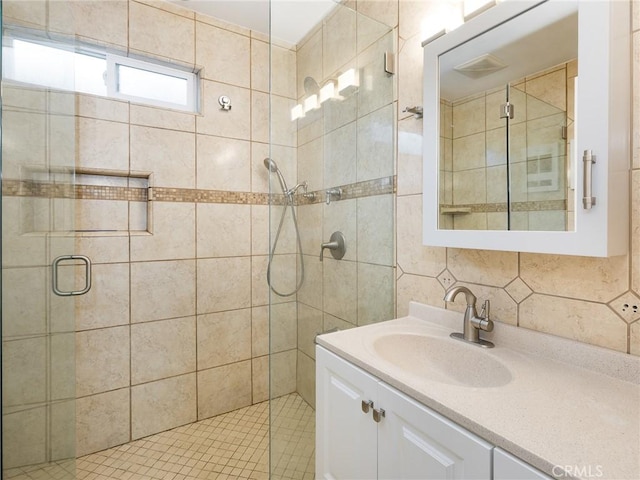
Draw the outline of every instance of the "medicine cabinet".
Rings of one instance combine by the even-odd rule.
[[[424,43],[424,245],[603,257],[625,254],[628,250],[630,138],[630,6],[628,2],[549,0],[545,1],[505,1],[489,9],[450,32]]]

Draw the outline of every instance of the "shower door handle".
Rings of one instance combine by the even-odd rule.
[[[52,266],[52,288],[54,293],[59,296],[77,296],[86,294],[91,288],[91,273],[92,275],[91,261],[88,257],[80,255],[63,255],[54,259]],[[80,260],[85,266],[85,284],[84,289],[72,291],[64,291],[59,289],[58,282],[58,270],[60,262],[69,261],[71,260]]]
[[[586,210],[590,210],[596,203],[596,198],[592,194],[592,168],[594,163],[596,163],[596,157],[593,155],[592,150],[584,150],[583,157],[583,208]]]

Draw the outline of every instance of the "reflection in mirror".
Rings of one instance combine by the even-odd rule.
[[[567,2],[551,23],[546,17],[544,25],[538,24],[528,11],[518,17],[450,50],[439,57],[440,113],[439,190],[440,206],[439,229],[472,230],[573,231],[574,227],[573,140],[575,136],[575,82],[577,75],[577,11]]]

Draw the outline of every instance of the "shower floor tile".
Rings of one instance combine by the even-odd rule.
[[[215,417],[180,427],[103,451],[78,458],[76,464],[77,480],[189,480],[240,479],[269,480],[269,402],[264,402]],[[310,480],[314,479],[315,445],[315,411],[295,393],[272,400],[271,405],[272,479]],[[59,480],[73,478],[69,473],[68,465],[49,464],[45,467],[13,470],[5,473],[4,478],[15,480]]]

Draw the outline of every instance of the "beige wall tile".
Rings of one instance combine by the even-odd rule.
[[[384,68],[384,53],[388,51],[395,51],[395,45],[393,36],[393,32],[389,32],[359,55],[357,61],[360,80],[360,85],[358,91],[358,115],[363,116],[393,102],[396,98],[395,90],[396,86],[396,76],[387,74]]]
[[[120,326],[116,327],[80,332],[76,334],[76,393],[78,397],[85,396],[129,386],[129,364],[130,360],[129,339],[129,327]]]
[[[269,92],[270,76],[270,55],[269,44],[270,43],[251,38],[251,89],[266,92]]]
[[[455,205],[464,204],[480,204],[486,202],[486,169],[482,168],[460,171],[453,173],[453,201]]]
[[[154,7],[167,12],[182,16],[189,19],[194,19],[196,15],[194,11],[188,8],[181,7],[179,4],[168,2],[164,0],[133,0],[139,3]]]
[[[128,442],[130,438],[130,388],[121,389],[77,399],[76,404],[76,455],[81,456]]]
[[[453,111],[453,129],[454,139],[485,131],[485,100],[483,96],[454,106]]]
[[[35,267],[37,268],[2,269],[2,276],[3,291],[2,296],[2,319],[2,325],[3,337],[9,337],[19,335],[32,335],[43,334],[47,332],[46,317],[47,280],[51,271],[45,267]],[[29,300],[25,301],[25,291],[29,294]]]
[[[131,383],[134,385],[192,372],[196,370],[196,326],[195,317],[183,318],[136,324],[131,326]]]
[[[187,132],[195,132],[196,115],[182,112],[165,109],[132,104],[130,107],[130,120],[131,124],[165,129],[176,130]]]
[[[409,274],[405,274],[398,279],[396,288],[397,290],[397,316],[402,317],[408,315],[409,302],[414,301],[443,308],[445,304],[443,300],[445,292],[445,290],[436,278]]]
[[[129,103],[125,102],[92,95],[76,94],[77,104],[77,116],[86,117],[108,121],[119,122],[129,122]],[[56,3],[63,3],[61,2],[53,2]]]
[[[630,230],[631,240],[630,244],[631,256],[631,289],[637,293],[640,293],[640,170],[632,170],[631,175],[631,187],[630,191],[631,197],[631,215]]]
[[[297,386],[296,390],[299,394],[307,403],[313,407],[315,407],[316,388],[315,379],[315,361],[305,354],[298,350],[297,361]]]
[[[195,315],[195,302],[196,280],[195,260],[184,260],[182,261],[153,262],[131,263],[131,322],[139,322]],[[150,284],[154,288],[149,288]]]
[[[109,45],[114,45],[126,49],[128,42],[128,0],[111,0],[109,1],[93,1],[69,2],[49,1],[49,27],[51,31],[72,34]]]
[[[630,325],[630,352],[631,354],[640,356],[640,321],[636,321],[636,322]]]
[[[204,80],[202,80],[202,115],[197,117],[196,127],[198,133],[247,140],[251,140],[251,106],[250,89]],[[222,110],[218,102],[218,98],[223,95],[228,96],[231,100],[232,110]]]
[[[195,258],[196,251],[195,240],[195,203],[153,202],[152,234],[132,236],[130,240],[131,248],[131,261],[139,261],[182,259]]]
[[[271,135],[276,136],[275,128],[270,128],[269,120],[271,101],[272,97],[267,93],[262,92],[252,91],[251,96],[251,139],[254,141],[264,143],[268,143]],[[274,111],[272,114],[272,118],[274,118]]]
[[[353,58],[356,54],[356,12],[344,7],[338,6],[324,22],[323,33],[323,53],[322,58],[323,74],[323,78],[333,75],[337,69]]]
[[[75,331],[66,333],[59,333],[50,337],[49,350],[50,374],[50,398],[53,400],[66,400],[75,398],[76,390],[76,377],[75,373],[76,367],[75,359],[76,337]]]
[[[456,279],[489,286],[505,286],[518,276],[518,254],[513,252],[509,252],[474,250],[466,250],[449,248],[447,251],[447,266]]]
[[[257,357],[269,354],[269,306],[260,306],[251,308],[251,325],[252,331],[251,335],[252,347],[252,357]]]
[[[197,283],[197,314],[218,312],[228,310],[251,307],[251,257],[232,257],[230,258],[204,259],[198,260]]]
[[[252,355],[252,313],[251,308],[197,316],[197,344],[198,370],[201,370],[250,359]]]
[[[306,254],[315,257],[319,254],[320,244],[324,241],[323,236],[323,204],[312,204],[298,207],[297,212],[297,216],[302,246],[302,251]]]
[[[49,203],[46,199],[44,203],[36,203],[24,198],[4,196],[2,200],[2,216],[4,220],[2,226],[2,248],[4,252],[11,252],[11,255],[4,255],[2,259],[2,267],[23,266],[40,266],[45,265],[46,241],[46,235],[27,235],[28,231],[33,231],[36,223],[41,223],[37,219],[40,210],[44,210],[47,225],[49,221]]]
[[[319,81],[325,77],[322,70],[322,63],[318,60],[323,57],[323,30],[321,28],[299,46],[298,44],[296,68],[297,75],[297,98],[301,97],[305,94],[304,85],[304,79],[309,76]]]
[[[319,257],[318,253],[312,251],[310,255],[304,255],[305,269],[305,277],[297,297],[299,301],[307,305],[321,310],[323,303],[323,263],[319,262]],[[319,250],[318,246],[315,250]]]
[[[197,257],[204,257],[245,256],[251,254],[251,205],[222,204],[197,204]]]
[[[627,324],[605,305],[577,300],[534,294],[519,305],[519,326],[560,336],[587,343],[625,352],[627,351]]]
[[[404,272],[436,277],[446,268],[446,248],[422,246],[422,194],[403,197],[397,197],[397,259],[398,265]]]
[[[422,120],[417,120],[412,116],[404,120],[398,122],[397,187],[397,195],[404,195],[417,194],[423,192],[423,181],[422,172],[423,167],[422,144]]]
[[[75,301],[76,329],[81,330],[99,328],[129,324],[129,313],[130,309],[129,294],[130,283],[129,278],[129,264],[125,263],[117,264],[94,264],[92,268],[92,288],[87,294],[77,297]]]
[[[2,148],[3,160],[3,178],[22,179],[28,178],[29,171],[22,170],[26,168],[42,171],[46,165],[46,142],[47,138],[45,128],[46,116],[38,113],[5,111],[3,115],[3,144]]]
[[[75,199],[75,228],[80,231],[127,231],[129,226],[129,207],[127,201],[112,201],[80,199]]]
[[[360,262],[358,265],[358,281],[357,285],[358,295],[357,301],[358,305],[358,325],[364,325],[392,319],[395,318],[395,269],[390,266],[386,266],[374,265]]]
[[[270,114],[271,125],[267,130],[270,135],[266,141],[270,141],[273,144],[283,146],[293,147],[297,146],[297,134],[296,123],[291,121],[291,110],[296,104],[295,100],[277,95],[271,95],[270,100],[269,109],[265,111],[259,109],[256,111],[252,111],[252,117],[253,121],[263,122],[263,124],[268,126],[267,118],[269,118],[268,111]],[[260,142],[260,137],[252,139]]]
[[[640,32],[635,32],[632,37],[633,46],[632,75],[633,85],[637,85],[637,81],[640,76]],[[640,168],[640,129],[633,127],[631,139],[632,141],[631,147],[632,155],[632,162],[633,168]],[[633,102],[632,109],[632,124],[635,126],[639,125],[640,119],[640,92],[638,88],[633,88],[632,91]],[[635,8],[634,11],[640,11],[640,8]],[[637,13],[635,17],[640,17]]]
[[[251,404],[252,400],[251,361],[243,361],[198,372],[198,418],[202,419],[240,408]]]
[[[27,465],[36,465],[46,461],[46,428],[47,424],[45,407],[39,407],[26,410],[3,414],[3,469],[7,469]]]
[[[625,292],[628,288],[628,274],[629,264],[627,256],[619,256],[607,258],[574,257],[554,255],[540,255],[521,253],[520,258],[520,275],[522,279],[535,292],[600,302],[608,302]]]
[[[309,184],[309,190],[314,191],[322,189],[324,182],[323,138],[318,138],[298,147],[298,180],[301,181],[307,180]]]
[[[196,411],[196,373],[189,374],[131,387],[131,431],[132,439],[136,439],[196,421],[197,417]]]
[[[290,350],[284,352],[276,353],[270,355],[270,392],[271,398],[276,398],[283,395],[294,392],[296,388],[296,368],[297,350]]]
[[[270,207],[265,205],[251,205],[251,253],[254,255],[266,255],[269,253],[270,245],[270,234],[269,229]]]
[[[287,301],[289,302],[272,305],[270,309],[269,328],[270,335],[269,346],[270,352],[274,353],[297,348],[297,315],[296,302],[292,301]]]
[[[298,303],[297,334],[298,336],[297,341],[298,349],[310,358],[315,359],[315,341],[316,335],[320,334],[323,330],[323,315],[321,310],[308,306],[302,303]]]
[[[358,115],[358,98],[357,91],[344,90],[341,94],[342,98],[325,102],[322,106],[321,112],[322,116],[321,120],[313,121],[315,115],[308,115],[309,120],[304,119],[309,122],[308,126],[306,124],[300,130],[301,144],[318,137],[324,132],[331,132],[336,129],[344,126],[356,120]],[[352,65],[348,68],[358,69],[354,61]]]
[[[247,36],[241,35],[228,30],[209,25],[205,23],[197,22],[196,27],[196,64],[203,67],[203,78],[244,87],[250,87],[251,80],[250,59],[250,40]]]
[[[295,50],[285,48],[272,44],[271,47],[271,91],[273,94],[293,99],[297,99],[296,82],[296,54]]]
[[[47,340],[44,336],[35,338],[19,339],[11,341],[3,341],[2,346],[3,396],[3,403],[4,407],[33,404],[47,401],[47,393],[46,389],[48,370]]]
[[[75,239],[75,250],[91,258],[93,264],[106,263],[120,263],[129,261],[129,236],[121,235],[123,236],[102,236],[98,237],[92,236],[84,237],[78,235]],[[65,250],[68,248],[65,241],[54,251],[52,256],[57,256],[65,254]]]
[[[393,194],[366,197],[357,199],[357,261],[381,265],[392,266],[395,260],[394,229],[394,218],[395,208]]]
[[[398,62],[398,67],[400,74],[398,77],[398,105],[403,109],[407,107],[419,106],[423,104],[423,50],[419,33],[418,35],[407,37],[401,37],[399,41]],[[399,113],[399,118],[409,118],[413,119],[413,115],[409,113]],[[400,9],[402,10],[403,4],[416,2],[410,2],[400,1]],[[401,22],[400,30],[403,24]]]
[[[324,311],[330,314],[353,324],[357,324],[357,289],[356,285],[357,271],[357,265],[355,262],[342,260],[338,261],[331,258],[325,258],[323,267],[323,271]]]
[[[130,167],[132,171],[153,173],[154,186],[185,188],[195,188],[195,181],[196,167],[195,163],[196,139],[194,134],[170,130],[145,127],[132,126],[130,130]]]
[[[566,94],[567,83],[566,80],[566,69],[562,68],[541,76],[526,81],[526,93],[565,112],[567,107]]]
[[[139,51],[179,61],[188,64],[194,64],[195,24],[194,20],[133,1],[129,5],[129,49]]]
[[[251,155],[251,145],[248,141],[204,135],[197,135],[197,188],[233,191],[251,191],[251,169],[250,165]]]
[[[269,398],[269,356],[267,355],[252,359],[252,403],[256,403],[268,400]]]
[[[394,105],[390,104],[358,119],[356,143],[357,147],[357,181],[362,181],[375,179],[393,175],[394,171],[394,120]]]
[[[48,2],[37,0],[26,2],[22,0],[10,0],[3,3],[3,18],[5,22],[11,21],[11,23],[15,23],[21,25],[41,28],[46,26],[47,20],[47,10]]]
[[[129,126],[125,123],[121,123],[85,118],[77,118],[77,143],[78,167],[124,171],[129,171]]]
[[[471,169],[484,168],[486,164],[485,153],[486,149],[485,144],[485,132],[479,133],[457,138],[453,140],[453,172]],[[455,116],[455,108],[454,113]]]
[[[74,459],[76,455],[76,399],[57,402],[51,406],[50,434],[51,436],[51,459],[58,460]]]

